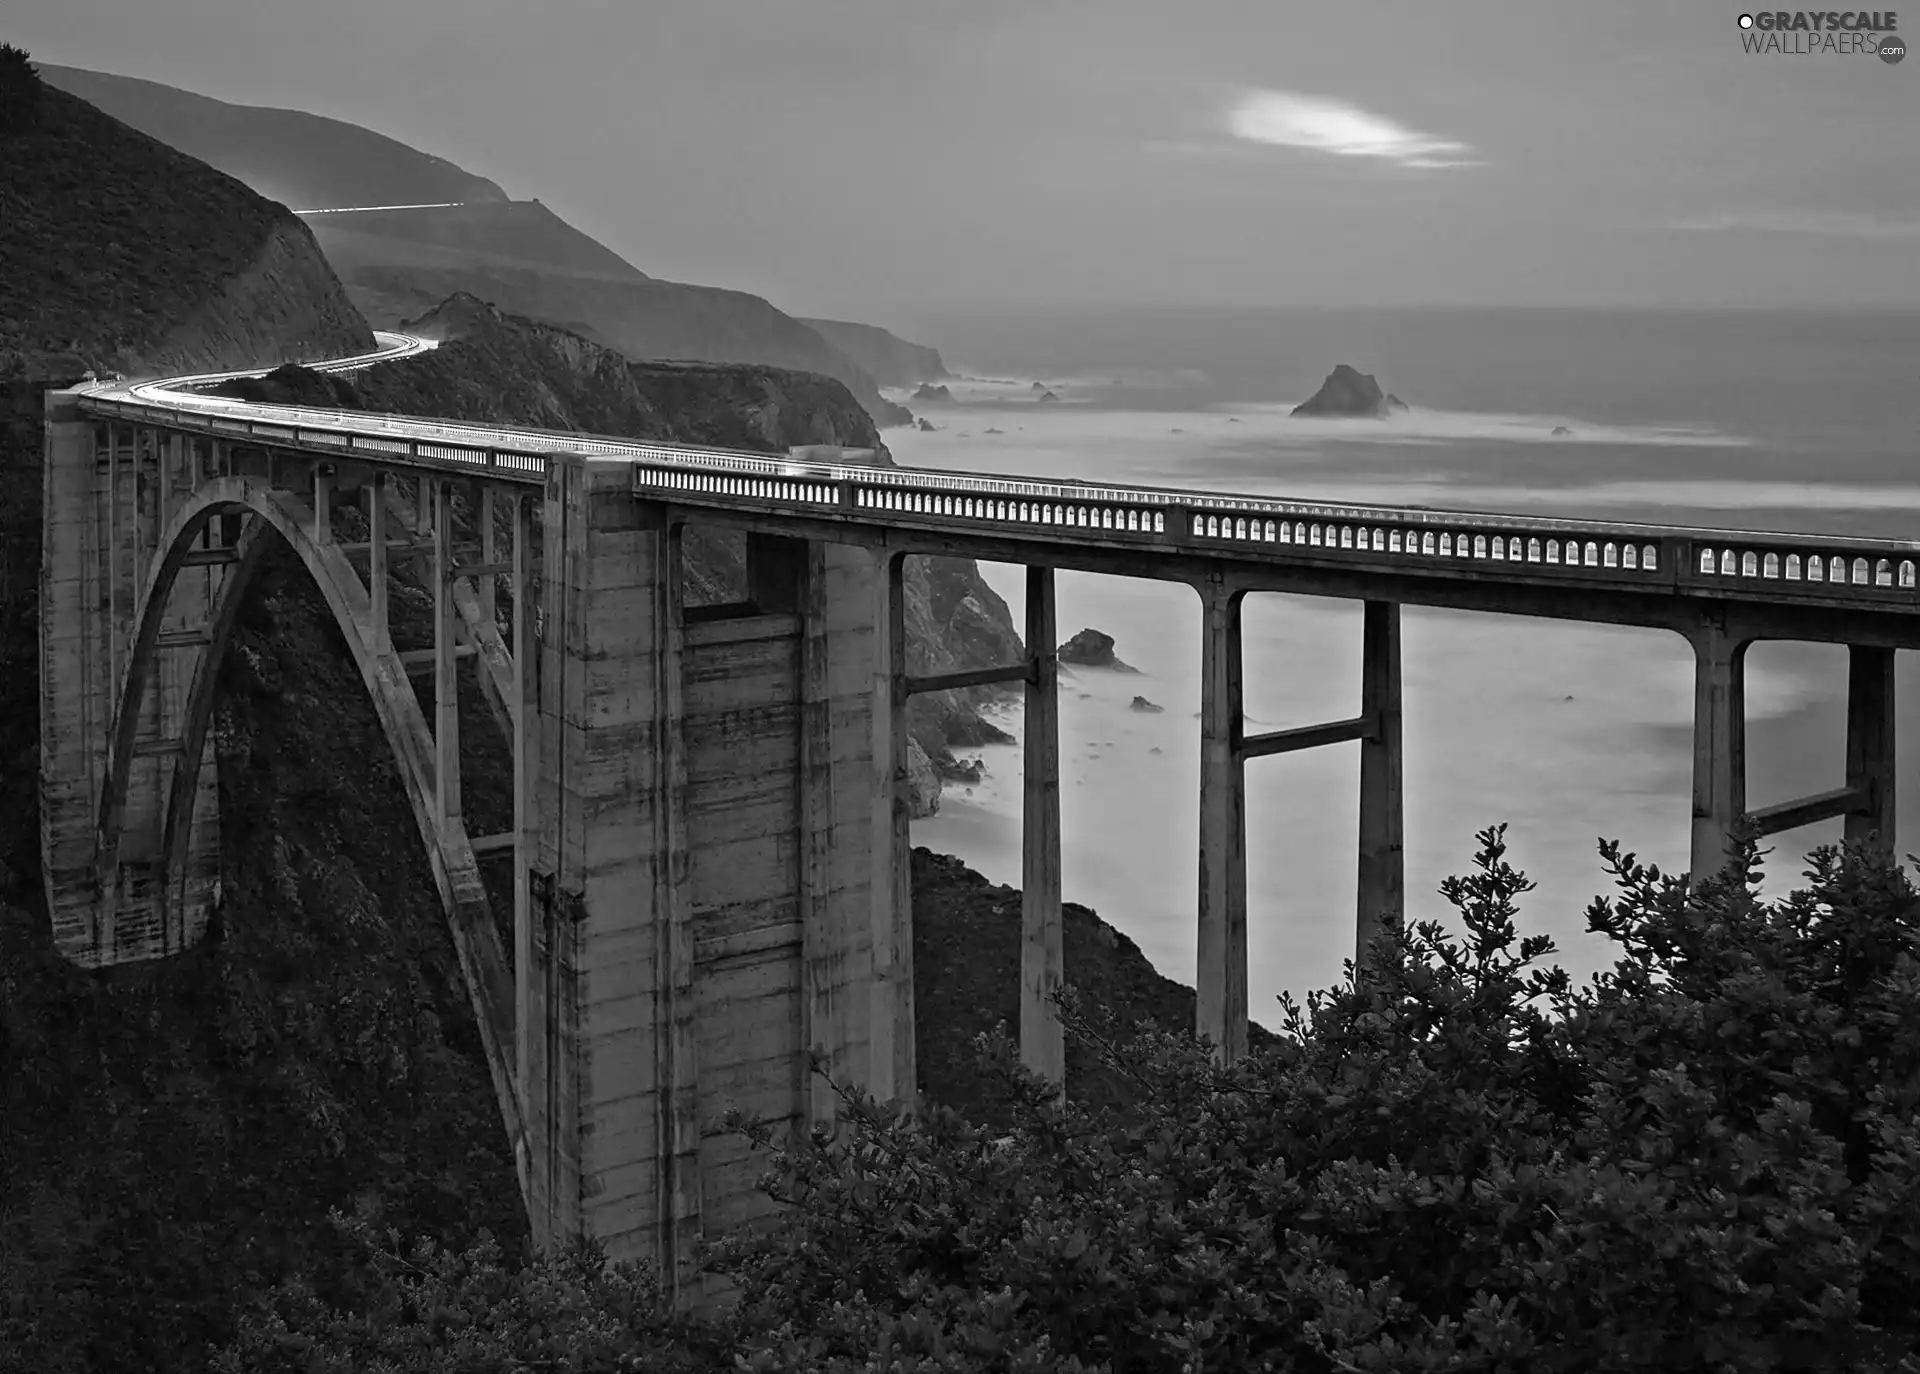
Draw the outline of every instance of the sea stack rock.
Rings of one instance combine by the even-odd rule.
[[[1374,377],[1360,372],[1346,364],[1338,364],[1327,377],[1317,392],[1307,401],[1295,407],[1290,414],[1297,416],[1379,418],[1407,408],[1396,396],[1384,393]]]
[[[950,402],[954,399],[949,389],[944,385],[923,382],[912,395],[913,400],[925,402]]]
[[[1060,399],[1052,390],[1045,390],[1036,400],[1041,403],[1057,403]]]
[[[917,421],[918,429],[923,432],[931,432],[935,430],[935,426],[923,417]]]
[[[1130,705],[1130,710],[1141,713],[1162,713],[1164,708],[1152,702],[1143,696],[1137,695],[1132,698]]]
[[[1116,658],[1113,651],[1115,642],[1112,637],[1092,628],[1084,628],[1059,647],[1058,656],[1059,662],[1067,665],[1106,669],[1128,673],[1138,671]]]
[[[1551,432],[1551,437],[1570,437],[1573,432],[1568,426],[1555,426]]]

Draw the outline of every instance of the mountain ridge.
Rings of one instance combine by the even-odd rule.
[[[653,278],[536,201],[515,201],[495,182],[366,127],[311,113],[237,105],[144,79],[56,66],[42,68],[52,85],[101,102],[111,115],[234,176],[264,195],[306,210],[353,206],[428,206],[432,209],[371,211],[351,216],[309,215],[306,223],[357,307],[374,327],[389,327],[463,291],[514,313],[576,329],[632,356],[766,365],[819,372],[842,382],[882,426],[911,423],[911,412],[881,396],[877,377],[818,331],[750,292]]]
[[[263,196],[297,210],[344,204],[391,204],[404,192],[423,202],[507,200],[507,193],[492,181],[362,125],[302,111],[229,102],[148,79],[51,64],[37,64],[43,83],[81,98],[120,121],[241,180]],[[291,161],[285,156],[290,144],[305,154]]]

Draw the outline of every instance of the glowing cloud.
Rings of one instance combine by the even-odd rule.
[[[1249,142],[1301,148],[1341,156],[1377,158],[1408,168],[1441,168],[1483,165],[1470,145],[1417,131],[1343,101],[1277,90],[1257,90],[1241,96],[1227,115],[1227,131],[1234,137]]]

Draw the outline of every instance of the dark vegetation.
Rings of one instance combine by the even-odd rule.
[[[1514,900],[1531,885],[1507,864],[1500,829],[1483,832],[1475,873],[1445,885],[1465,938],[1430,923],[1385,931],[1367,968],[1288,1013],[1284,1037],[1224,1070],[1185,1034],[1126,1035],[1106,1011],[1066,1006],[1072,1036],[1135,1090],[1124,1111],[1061,1107],[1016,1068],[1004,1035],[986,1056],[1013,1118],[1006,1136],[939,1109],[915,1123],[847,1094],[849,1130],[787,1146],[736,1119],[770,1149],[767,1188],[791,1207],[773,1232],[721,1241],[707,1262],[739,1286],[739,1305],[712,1323],[673,1323],[643,1271],[604,1273],[575,1255],[517,1268],[485,1244],[458,1254],[343,1221],[374,1265],[350,1310],[294,1284],[249,1316],[219,1370],[689,1369],[776,1371],[1232,1371],[1920,1370],[1920,1024],[1911,1013],[1920,985],[1920,898],[1897,865],[1817,850],[1805,890],[1770,905],[1754,897],[1755,851],[1695,892],[1603,844],[1621,896],[1594,902],[1588,922],[1620,945],[1618,963],[1583,989],[1538,962],[1553,951],[1546,937],[1516,938]]]
[[[37,70],[28,53],[10,43],[0,43],[0,137],[22,136],[37,123],[40,101],[41,84]]]

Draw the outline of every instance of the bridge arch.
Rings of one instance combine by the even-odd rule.
[[[161,630],[176,585],[201,534],[220,516],[239,516],[245,523],[208,611],[206,642],[202,645],[187,689],[180,745],[162,812],[160,900],[171,901],[185,867],[204,748],[212,720],[217,676],[247,591],[277,536],[294,552],[320,591],[346,644],[398,766],[452,934],[525,1195],[528,1184],[528,1145],[515,1065],[515,990],[470,839],[460,819],[442,820],[436,813],[434,737],[389,635],[374,636],[371,592],[339,545],[316,537],[314,510],[304,498],[254,476],[229,476],[204,483],[173,514],[159,537],[137,601],[123,676],[117,692],[97,828],[101,873],[111,875],[119,857],[132,764],[144,695],[152,686]]]

